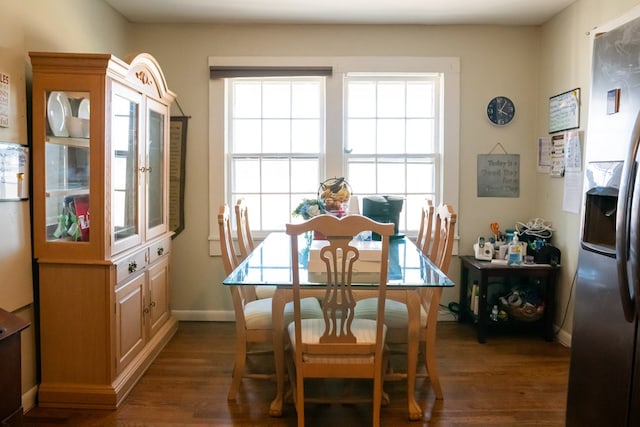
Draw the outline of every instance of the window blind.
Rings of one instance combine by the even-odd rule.
[[[212,65],[210,68],[210,79],[234,78],[247,77],[287,77],[332,76],[332,66],[216,66]]]

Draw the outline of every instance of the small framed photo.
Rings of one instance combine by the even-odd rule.
[[[607,102],[606,106],[608,115],[618,113],[619,109],[619,104],[620,88],[616,88],[608,91],[607,94]]]

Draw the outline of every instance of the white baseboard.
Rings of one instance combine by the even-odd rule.
[[[172,312],[175,318],[179,321],[235,321],[234,313],[231,311],[206,311],[184,310],[173,310]],[[444,309],[439,312],[438,321],[458,321],[452,313]]]
[[[179,321],[219,321],[226,322],[235,320],[233,311],[215,310],[217,311],[205,310],[200,311],[196,310],[173,310],[172,312],[175,318]],[[457,321],[453,313],[445,309],[440,309],[438,317],[438,321]]]
[[[234,312],[225,310],[173,310],[172,313],[178,321],[234,321],[235,319]]]
[[[221,310],[217,310],[213,311],[209,310],[173,310],[172,312],[175,318],[179,321],[207,321],[230,322],[236,321],[235,319],[233,311]],[[571,347],[571,335],[562,329],[557,332],[557,341],[566,347]],[[456,317],[453,313],[446,309],[441,309],[438,314],[438,321],[457,321]],[[25,401],[25,397],[32,393],[31,402],[35,402],[36,387],[23,395],[23,407],[27,408],[28,401]]]
[[[36,399],[38,387],[34,386],[21,396],[21,399],[23,411],[25,413],[36,406]]]
[[[572,337],[569,333],[564,330],[557,330],[556,333],[557,341],[561,344],[566,347],[571,347],[571,341]]]
[[[457,321],[456,315],[450,311],[445,308],[441,308],[438,313],[438,321]]]

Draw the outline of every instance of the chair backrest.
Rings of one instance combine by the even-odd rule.
[[[377,337],[382,337],[388,268],[389,239],[394,233],[393,223],[382,224],[361,215],[354,214],[339,218],[327,214],[314,217],[302,223],[286,225],[286,231],[291,237],[294,319],[296,323],[296,342],[302,343],[300,320],[300,288],[298,238],[309,231],[318,231],[326,237],[328,243],[320,251],[320,258],[324,263],[327,276],[322,307],[324,318],[325,328],[319,344],[305,345],[303,351],[348,355],[352,354],[373,353],[372,347],[382,346],[380,340],[366,348],[362,343],[358,346],[357,341],[350,328],[354,319],[355,300],[351,286],[355,263],[359,257],[359,251],[352,241],[355,236],[363,231],[372,231],[381,235],[380,271],[377,287],[378,297]],[[335,344],[333,349],[325,346]]]
[[[221,251],[221,256],[224,269],[227,275],[231,274],[238,265],[238,260],[233,243],[233,237],[231,229],[231,218],[229,206],[225,204],[220,207],[218,216],[219,232],[219,236]],[[236,322],[242,314],[243,308],[246,303],[256,299],[255,286],[230,286],[230,288],[234,304],[234,309],[236,313]]]
[[[231,230],[231,224],[230,211],[228,206],[225,204],[220,207],[218,215],[219,233],[221,252],[221,256],[225,272],[228,276],[237,267],[238,262],[233,242],[233,238]]]
[[[235,208],[238,244],[242,258],[246,258],[254,249],[254,243],[249,222],[248,208],[243,198],[239,198],[236,203]]]
[[[457,216],[452,206],[447,204],[440,204],[435,212],[435,218],[434,237],[431,250],[429,257],[440,269],[443,273],[447,274],[452,254]]]
[[[420,225],[416,241],[416,245],[422,252],[426,256],[428,256],[432,235],[434,208],[433,203],[431,199],[426,199],[424,204],[421,209]]]

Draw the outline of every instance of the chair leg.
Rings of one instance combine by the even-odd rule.
[[[380,421],[382,401],[382,386],[383,388],[382,373],[380,379],[376,378],[374,379],[373,402],[373,421],[372,423],[373,427],[380,427]]]
[[[238,339],[236,347],[236,354],[232,376],[232,381],[228,393],[227,400],[234,400],[238,392],[240,385],[242,379],[244,375],[245,366],[247,354],[246,342],[242,340]]]
[[[296,405],[297,393],[297,383],[295,367],[295,363],[294,359],[295,355],[291,354],[290,350],[285,351],[285,359],[287,371],[288,386],[289,386],[288,390],[285,393],[285,402],[289,399],[293,400],[294,406]]]
[[[305,419],[304,408],[305,404],[304,397],[304,380],[302,376],[298,372],[296,375],[296,400],[295,404],[297,413],[297,427],[304,427],[305,423]]]
[[[443,399],[443,394],[440,382],[435,351],[436,342],[435,331],[428,331],[425,349],[425,362],[427,371],[436,399],[441,400]]]

